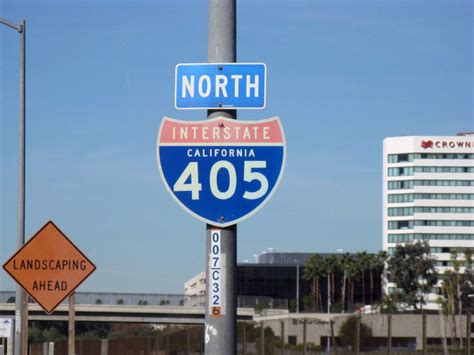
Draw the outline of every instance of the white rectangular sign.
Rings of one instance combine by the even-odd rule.
[[[8,338],[11,336],[12,324],[13,323],[12,319],[8,318],[0,318],[0,338]]]
[[[222,262],[221,249],[221,231],[218,229],[211,229],[211,252],[209,269],[210,281],[211,292],[210,293],[211,298],[210,301],[210,313],[212,318],[220,318],[222,313],[221,304],[222,297],[221,294],[221,266]]]
[[[265,108],[266,102],[266,65],[263,63],[184,63],[176,65],[175,76],[175,105],[176,109],[214,109],[218,108],[233,109],[261,109]]]

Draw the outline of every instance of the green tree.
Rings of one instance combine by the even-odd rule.
[[[381,272],[382,288],[381,288],[383,293],[383,272],[388,255],[385,251],[380,251],[376,254],[367,254],[366,258],[368,271],[369,271],[370,298],[370,304],[374,303],[373,295],[374,297],[374,277],[375,273]]]
[[[383,295],[381,300],[380,303],[380,312],[384,314],[391,314],[398,313],[398,309],[397,305],[401,302],[400,299],[400,294],[397,290],[396,292],[391,292],[393,293]]]
[[[63,341],[67,339],[66,335],[61,332],[61,330],[56,327],[49,327],[51,328],[44,329],[40,336],[36,331],[36,336],[43,339],[43,341],[54,342]]]
[[[112,327],[111,323],[93,322],[76,322],[76,333],[77,337],[83,338],[87,338],[98,339],[96,338],[104,339],[108,338],[108,335],[111,331]],[[65,323],[67,327],[67,322],[65,322]],[[66,333],[67,335],[67,330]]]
[[[149,324],[127,323],[114,323],[112,327],[108,336],[108,338],[117,338],[140,337],[147,337],[156,336],[159,332],[153,325]],[[179,331],[182,329],[178,327],[174,329]]]
[[[339,270],[339,261],[337,256],[333,254],[330,254],[323,259],[323,265],[322,267],[326,276],[326,281],[329,281],[328,298],[328,309],[330,312],[330,304],[334,304],[335,277],[335,273]]]
[[[367,261],[368,268],[369,272],[370,286],[370,304],[373,304],[374,300],[373,298],[374,294],[374,273],[379,272],[383,272],[383,271],[387,257],[387,253],[385,251],[381,251],[377,254],[368,254]],[[383,281],[383,275],[382,278]],[[383,286],[382,289],[383,291]]]
[[[469,295],[474,295],[474,282],[473,259],[473,253],[471,248],[467,248],[463,250],[464,258],[464,268],[465,266],[464,272],[461,276],[461,300],[463,305],[465,309],[470,309],[474,308],[474,297]]]
[[[341,269],[343,274],[341,286],[341,313],[344,313],[346,305],[346,295],[347,285],[349,270],[354,267],[353,266],[354,262],[352,255],[350,253],[346,253],[341,256],[339,260],[340,268]]]
[[[369,259],[370,257],[365,250],[362,252],[358,252],[356,255],[356,265],[357,269],[360,274],[361,278],[362,294],[362,302],[364,306],[366,303],[366,299],[365,278],[365,274],[366,272],[369,268]]]
[[[397,245],[393,256],[388,261],[388,268],[390,275],[391,281],[395,283],[400,292],[401,301],[417,310],[425,304],[425,296],[437,282],[438,278],[438,274],[435,268],[435,260],[430,254],[429,244],[425,241],[412,244],[401,245]]]
[[[261,354],[260,348],[261,326],[260,324],[248,322],[238,322],[237,325],[238,338],[243,339],[245,331],[245,340],[247,344],[252,343],[256,344],[258,354]],[[264,355],[273,355],[279,347],[281,343],[280,338],[276,336],[272,329],[269,327],[264,327]]]
[[[315,312],[315,308],[314,297],[310,294],[303,296],[303,305],[304,311],[309,312]]]
[[[462,250],[458,250],[454,247],[451,251],[451,257],[452,269],[445,271],[441,276],[442,281],[441,292],[442,297],[440,301],[443,310],[446,316],[450,316],[452,320],[451,323],[451,332],[452,342],[454,345],[454,341],[458,336],[458,334],[455,319],[457,313],[460,317],[462,314],[463,307],[468,307],[468,304],[463,305],[463,293],[466,292],[470,293],[470,287],[466,287],[471,283],[466,281],[471,273],[472,277],[472,256],[470,250],[464,250],[464,255],[462,258],[460,254]],[[462,350],[463,345],[462,335],[459,333],[459,345]],[[461,267],[465,268],[464,273],[461,273]]]
[[[322,257],[318,254],[311,254],[307,260],[305,265],[305,269],[304,278],[312,281],[311,288],[311,293],[313,297],[316,311],[320,311],[322,306],[322,300],[320,284],[320,279],[324,272],[323,267],[323,261]]]
[[[276,349],[281,343],[279,339],[275,334],[271,327],[264,327],[264,350],[263,354],[268,355],[272,355],[276,353]],[[262,354],[261,348],[260,335],[261,327],[257,328],[259,336],[258,334],[257,346],[258,354]]]
[[[353,309],[354,303],[355,280],[357,280],[359,274],[355,258],[353,256],[352,259],[346,266],[346,275],[349,288],[348,307],[349,309]]]
[[[44,338],[42,330],[36,327],[29,327],[28,332],[28,339],[29,343],[41,343],[45,342],[45,338]]]
[[[256,314],[262,315],[264,312],[265,307],[264,306],[264,305],[259,303],[254,305],[254,310]],[[289,305],[290,311],[297,311],[296,310],[296,300],[291,300],[290,303],[290,307]],[[294,307],[294,310],[293,309]]]
[[[340,327],[339,334],[341,341],[344,346],[350,346],[353,351],[356,347],[357,337],[357,328],[358,316],[350,316]],[[372,334],[372,330],[367,325],[360,321],[360,330],[359,343],[361,351],[368,350],[370,346]]]
[[[442,281],[441,292],[442,295],[441,304],[443,312],[445,315],[452,318],[451,327],[451,343],[454,344],[454,340],[456,336],[455,313],[456,315],[456,285],[458,282],[458,277],[455,271],[451,270],[446,270],[441,276]]]
[[[374,272],[377,268],[378,267],[378,263],[376,255],[372,254],[367,254],[367,269],[369,273],[369,296],[370,304],[374,303],[373,302],[374,278]]]

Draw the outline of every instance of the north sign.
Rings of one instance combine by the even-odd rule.
[[[284,170],[286,155],[286,147],[283,129],[278,117],[254,121],[239,121],[222,117],[200,121],[184,121],[163,117],[157,140],[157,162],[162,179],[168,191],[176,202],[187,212],[201,221],[219,227],[224,227],[241,222],[256,213],[271,197],[279,184]]]
[[[96,268],[94,264],[79,250],[53,222],[49,221],[16,253],[2,266],[6,272],[49,314],[83,282]]]
[[[266,65],[262,63],[221,63],[217,64],[206,63],[202,64],[191,63],[187,64],[177,64],[175,71],[175,109],[215,109],[219,108],[228,109],[261,109],[265,108],[266,102]]]

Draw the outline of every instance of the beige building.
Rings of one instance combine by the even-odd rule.
[[[184,284],[185,306],[194,307],[204,307],[205,305],[206,281],[206,277],[205,272],[201,272],[189,280]]]
[[[315,345],[326,347],[328,338],[331,333],[328,314],[304,314],[288,313],[288,314],[254,317],[254,321],[272,329],[276,336],[283,337],[285,343],[294,345],[298,344],[311,343]],[[419,314],[393,314],[391,318],[392,349],[399,348],[422,350],[423,345],[423,316]],[[451,317],[429,314],[426,318],[426,346],[442,345],[442,338],[446,338],[448,343],[453,336],[458,337],[462,335],[464,344],[466,344],[467,334],[467,320],[466,316],[456,316],[456,324],[454,328]],[[385,349],[388,333],[389,316],[384,314],[369,314],[361,316],[361,322],[370,328],[374,342],[380,343],[380,347]],[[346,314],[332,314],[331,318],[334,323],[334,336],[338,336],[340,328],[350,315]]]

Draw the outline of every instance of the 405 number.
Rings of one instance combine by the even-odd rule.
[[[210,169],[209,184],[212,195],[216,198],[222,200],[226,200],[233,197],[237,188],[237,173],[235,167],[231,162],[225,160],[221,160],[214,163]],[[259,169],[266,169],[266,161],[250,160],[252,161],[244,161],[244,169],[243,180],[246,182],[258,181],[260,186],[257,191],[246,191],[242,194],[244,199],[253,200],[259,199],[267,193],[269,186],[268,179],[260,172],[254,170]],[[173,186],[174,192],[190,192],[192,200],[199,200],[202,184],[200,183],[199,176],[198,162],[189,162]],[[217,185],[218,174],[222,171],[226,171],[228,175],[229,183],[226,189],[222,189]]]

